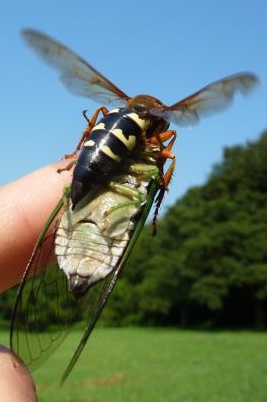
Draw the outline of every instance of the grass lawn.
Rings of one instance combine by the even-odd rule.
[[[184,331],[165,329],[152,329],[126,328],[120,329],[100,328],[95,330],[85,350],[69,378],[61,389],[58,385],[59,379],[74,348],[81,336],[80,331],[70,334],[59,349],[34,373],[40,402],[124,402],[128,401],[137,402],[267,402],[267,334],[248,332],[213,332]],[[8,334],[3,331],[0,335],[0,342],[6,342]]]

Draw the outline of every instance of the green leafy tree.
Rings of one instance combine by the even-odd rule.
[[[159,224],[159,236],[151,240],[144,232],[124,272],[123,278],[124,290],[118,290],[116,303],[124,305],[125,316],[129,311],[132,323],[151,324],[174,324],[191,325],[207,323],[212,324],[253,325],[261,328],[266,324],[267,276],[267,163],[267,132],[257,142],[225,149],[223,161],[215,166],[205,186],[193,188],[168,211]],[[123,313],[121,319],[124,323],[125,317]],[[113,309],[112,299],[109,308]],[[127,293],[128,297],[122,297]]]
[[[267,133],[265,131],[258,141],[225,149],[223,161],[215,165],[205,185],[191,189],[168,210],[159,223],[158,236],[152,239],[150,225],[145,227],[140,237],[103,314],[105,323],[111,325],[180,325],[184,326],[201,325],[212,326],[219,325],[252,326],[260,328],[266,327],[267,296]],[[64,318],[64,306],[69,301],[62,296],[60,306],[44,294],[40,294],[44,304],[44,311],[49,311],[49,317],[45,312],[38,324],[45,330],[49,320],[56,324],[59,307]],[[5,320],[10,316],[12,308],[10,296],[4,295],[1,304],[1,315]],[[74,316],[80,319],[79,309]],[[49,309],[45,309],[46,303],[49,303]],[[31,310],[33,321],[35,312]]]

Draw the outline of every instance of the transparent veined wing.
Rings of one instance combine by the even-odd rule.
[[[26,269],[20,285],[14,309],[11,326],[10,339],[11,348],[24,362],[28,366],[33,370],[39,367],[58,347],[63,341],[74,323],[80,322],[84,329],[86,320],[91,332],[101,312],[110,288],[110,284],[114,277],[115,272],[96,285],[81,300],[75,300],[69,291],[69,285],[66,275],[59,267],[54,253],[55,241],[55,231],[64,207],[63,197],[54,210],[40,235]],[[80,353],[76,355],[76,361]]]
[[[47,63],[53,67],[59,72],[61,81],[69,91],[75,95],[87,97],[102,104],[113,103],[116,101],[123,102],[129,100],[128,96],[77,54],[62,44],[50,37],[36,30],[30,29],[26,29],[22,31],[22,36],[31,48]]]
[[[248,94],[259,82],[257,77],[250,73],[240,73],[225,78],[206,86],[200,90],[188,97],[170,106],[163,106],[150,111],[153,115],[157,115],[180,126],[192,125],[198,122],[201,117],[223,110],[229,106],[233,100],[235,94],[239,92],[243,95]]]
[[[26,365],[30,365],[34,368],[47,358],[52,351],[61,343],[65,336],[65,321],[69,322],[71,317],[63,317],[63,307],[65,315],[69,308],[65,308],[69,301],[63,290],[66,288],[66,279],[58,269],[54,253],[54,239],[53,226],[59,218],[63,205],[63,198],[57,205],[39,237],[23,276],[19,289],[13,314],[11,326],[10,341],[12,350],[16,352],[22,359]],[[47,327],[51,321],[55,321],[54,323],[58,329],[54,332],[50,333]],[[63,296],[65,300],[61,300]]]
[[[98,283],[98,288],[94,288],[95,297],[94,298],[94,305],[90,300],[87,304],[88,306],[87,317],[87,327],[82,338],[71,359],[62,377],[61,384],[64,382],[72,370],[87,342],[110,295],[130,254],[142,230],[155,199],[159,189],[159,184],[158,179],[152,180],[147,200],[137,224],[134,230],[130,241],[118,265],[112,273],[103,282]]]
[[[55,229],[58,225],[62,213],[64,209],[64,202],[62,198],[51,215],[40,236],[25,271],[18,293],[11,325],[11,349],[20,356],[24,362],[32,368],[36,368],[47,359],[52,352],[61,344],[73,324],[85,318],[86,322],[84,329],[84,334],[62,378],[62,383],[67,378],[79,357],[116,283],[122,269],[141,231],[158,190],[158,180],[152,180],[146,204],[140,204],[140,211],[141,215],[132,234],[128,245],[124,251],[118,264],[110,274],[95,285],[81,299],[75,300],[69,291],[69,284],[66,276],[59,267],[54,254],[55,240]],[[105,197],[105,193],[100,197]]]

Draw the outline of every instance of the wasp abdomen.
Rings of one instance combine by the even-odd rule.
[[[85,142],[74,170],[71,194],[73,208],[87,193],[91,189],[96,185],[102,183],[107,180],[110,174],[127,155],[136,148],[136,145],[142,140],[142,134],[146,128],[146,121],[140,118],[137,113],[132,110],[124,108],[115,109],[103,117],[93,129],[86,142]]]

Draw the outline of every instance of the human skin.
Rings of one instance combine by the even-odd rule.
[[[62,190],[65,185],[70,183],[72,174],[70,171],[65,171],[59,174],[57,170],[66,166],[66,161],[49,165],[34,172],[16,181],[5,186],[0,189],[0,198],[1,202],[0,217],[1,226],[0,235],[0,293],[19,283],[40,232],[45,223],[58,201],[62,196]],[[0,345],[0,382],[1,402],[32,402],[37,401],[36,391],[34,383],[30,373],[22,361],[11,352],[8,348]]]
[[[32,377],[28,370],[21,360],[12,353],[9,349],[4,346],[0,345],[0,382],[1,398],[1,402],[33,402],[37,401],[36,390]]]
[[[57,170],[66,166],[66,161],[53,164],[44,167],[20,179],[5,186],[0,189],[0,198],[1,202],[0,217],[1,226],[0,235],[0,293],[20,282],[23,273],[37,239],[46,221],[53,210],[56,204],[62,196],[62,190],[65,184],[70,183],[72,173],[69,171],[64,171],[59,174]]]

